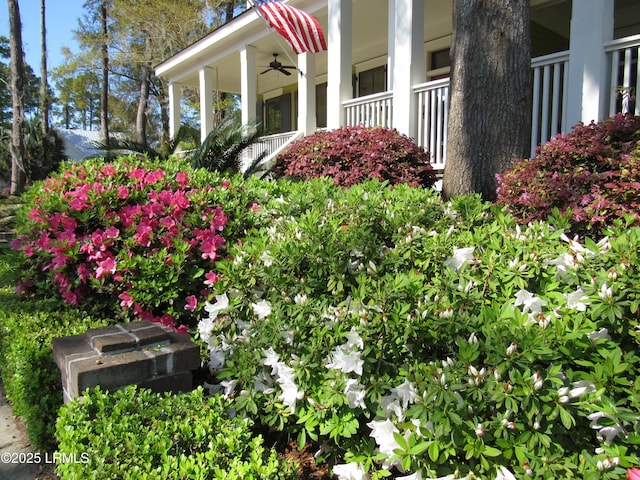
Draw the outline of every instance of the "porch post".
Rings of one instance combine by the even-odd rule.
[[[353,97],[352,74],[352,0],[328,0],[328,35],[327,43],[328,51],[327,100],[327,127],[332,130],[346,124],[345,112],[342,106],[343,102]]]
[[[199,70],[199,83],[200,105],[201,131],[201,141],[202,143],[213,128],[213,76],[211,71],[206,67]]]
[[[610,74],[606,55],[603,46],[606,41],[613,39],[614,23],[614,0],[582,0],[573,2],[570,38],[569,82],[567,123],[564,127],[565,132],[578,122],[588,123],[601,120],[607,115],[607,103],[610,86],[608,81]]]
[[[316,128],[316,117],[315,72],[316,66],[314,54],[307,53],[298,54],[298,66],[299,70],[298,77],[298,130],[302,131],[305,136],[314,133]]]
[[[175,83],[171,82],[168,89],[169,103],[169,133],[171,140],[175,137],[180,127],[181,121],[181,86]]]
[[[389,0],[395,4],[393,16],[389,18],[389,31],[394,33],[392,82],[393,96],[393,126],[401,133],[413,138],[417,138],[417,121],[415,96],[413,92],[413,86],[424,81],[425,74],[424,57],[424,0]]]
[[[240,52],[241,58],[241,120],[243,126],[256,121],[257,90],[256,55],[256,47],[247,44]]]

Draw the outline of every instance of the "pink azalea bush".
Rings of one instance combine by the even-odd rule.
[[[432,186],[436,179],[429,160],[429,154],[411,140],[394,129],[374,127],[355,126],[357,127],[344,127],[331,131],[320,131],[295,142],[279,155],[273,170],[276,177],[286,176],[301,179],[324,177],[331,177],[335,185],[348,186],[360,183],[367,179],[377,179],[381,181],[387,181],[392,185],[404,183],[415,187],[419,186],[428,187]]]
[[[630,214],[636,215],[636,224],[640,217],[640,198],[637,193],[640,189],[640,117],[621,114],[598,123],[577,125],[571,133],[558,136],[539,148],[534,159],[521,161],[509,170],[498,176],[497,203],[506,206],[510,213],[524,222],[544,219],[557,209],[562,213],[566,213],[572,230],[578,233],[598,233],[615,219]]]
[[[202,307],[219,277],[215,265],[224,253],[227,241],[226,234],[229,218],[221,205],[231,184],[205,172],[192,171],[186,164],[161,164],[142,159],[126,158],[111,164],[96,162],[72,165],[57,175],[34,187],[26,196],[28,210],[20,228],[21,233],[11,246],[24,254],[25,271],[18,289],[26,294],[49,295],[53,290],[63,302],[73,305],[89,304],[102,311],[112,311],[117,318],[134,318],[160,322],[183,332],[192,324],[193,312]]]

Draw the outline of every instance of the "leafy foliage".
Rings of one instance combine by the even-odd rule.
[[[568,134],[558,136],[539,148],[534,159],[521,161],[511,169],[498,176],[499,185],[497,202],[505,206],[515,216],[525,222],[544,219],[556,210],[566,215],[573,231],[577,233],[598,235],[617,218],[627,215],[636,215],[635,223],[640,222],[640,201],[637,193],[640,188],[640,117],[619,114],[602,122],[588,125],[579,124]]]
[[[185,394],[163,396],[132,387],[110,394],[96,388],[86,392],[82,402],[75,401],[62,408],[57,424],[60,454],[74,457],[76,462],[63,462],[56,469],[61,479],[103,479],[108,478],[131,479],[191,479],[196,480],[249,478],[259,480],[294,479],[295,466],[280,461],[276,452],[265,447],[261,436],[252,436],[250,420],[228,415],[229,403],[218,397],[205,398],[201,389]]]
[[[431,187],[435,181],[435,175],[431,167],[428,154],[405,136],[393,129],[357,127],[344,127],[331,131],[319,131],[294,143],[278,156],[273,172],[277,178],[285,176],[303,180],[326,176],[332,178],[335,185],[349,186],[356,184],[368,179],[376,179],[388,182],[393,185],[403,183],[413,186]]]
[[[59,371],[54,363],[51,347],[51,340],[64,332],[69,335],[84,333],[86,329],[104,325],[108,322],[98,317],[89,316],[81,311],[70,308],[61,309],[57,302],[45,299],[23,302],[14,293],[15,285],[20,271],[15,252],[0,252],[0,371],[8,398],[11,402],[14,414],[24,419],[31,443],[37,448],[43,451],[53,451],[55,446],[55,424],[58,410],[62,404],[62,390]]]
[[[498,208],[480,202],[478,197],[462,197],[445,204],[431,191],[398,186],[392,190],[372,181],[343,190],[332,186],[328,180],[289,184],[288,195],[261,205],[259,213],[269,219],[268,228],[255,231],[240,244],[229,246],[229,256],[217,265],[223,278],[215,285],[216,301],[205,306],[198,333],[210,352],[210,365],[219,382],[212,391],[224,391],[240,414],[251,415],[264,424],[296,436],[299,446],[310,441],[322,445],[322,458],[337,464],[334,472],[345,478],[357,471],[378,479],[402,471],[433,477],[508,478],[505,469],[522,478],[621,478],[627,467],[638,466],[637,444],[640,439],[640,398],[637,313],[640,305],[638,254],[639,228],[627,229],[620,221],[608,240],[576,242],[548,223],[535,223],[524,229]]]
[[[40,122],[37,120],[27,120],[25,123],[25,149],[26,155],[27,177],[29,181],[41,180],[45,178],[50,174],[58,169],[60,165],[66,158],[64,148],[64,141],[55,130],[51,130],[47,138],[43,138],[41,133]],[[10,170],[11,160],[9,150],[9,143],[11,140],[11,129],[6,129],[0,126],[0,179],[6,179],[10,178]]]

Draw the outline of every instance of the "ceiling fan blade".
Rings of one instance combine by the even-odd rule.
[[[259,74],[265,74],[272,70],[272,68],[267,68],[269,69],[265,70]]]
[[[290,76],[291,74],[292,73],[286,70],[282,67],[275,69],[285,75]]]

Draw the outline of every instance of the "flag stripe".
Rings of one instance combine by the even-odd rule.
[[[278,0],[256,0],[256,6],[267,22],[274,29],[289,43],[296,54],[307,52],[319,52],[327,48],[322,28],[316,18],[297,8],[282,3]]]

